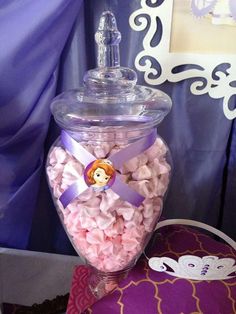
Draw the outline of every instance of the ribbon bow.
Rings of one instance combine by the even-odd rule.
[[[151,133],[139,140],[131,144],[125,148],[107,158],[113,165],[116,170],[122,167],[123,163],[133,158],[143,152],[155,143],[157,135],[156,129],[151,132]],[[61,133],[61,142],[65,149],[79,161],[85,168],[91,163],[98,159],[90,153],[80,144],[71,137],[68,133],[63,130]],[[120,179],[120,174],[116,171],[115,180],[110,188],[124,200],[128,202],[137,207],[139,207],[143,201],[144,197],[132,189],[125,183]],[[59,198],[64,208],[66,208],[68,204],[85,191],[89,188],[85,181],[83,177],[81,177],[74,183],[65,190]]]

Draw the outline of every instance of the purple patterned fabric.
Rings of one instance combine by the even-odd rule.
[[[165,314],[196,313],[223,314],[236,313],[236,282],[235,278],[222,281],[218,280],[212,281],[189,280],[170,276],[168,274],[156,272],[150,269],[144,256],[138,263],[125,280],[120,283],[119,288],[112,293],[96,303],[89,309],[89,313],[96,314],[131,314]],[[189,254],[200,256],[211,255],[222,257],[231,257],[236,259],[236,253],[228,246],[216,241],[204,234],[189,228],[181,226],[172,226],[160,229],[153,240],[149,248],[146,252],[149,257],[154,256],[168,256],[177,260],[179,256]]]

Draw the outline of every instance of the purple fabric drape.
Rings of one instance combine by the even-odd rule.
[[[122,34],[121,51],[121,65],[133,68],[136,54],[143,49],[142,43],[145,32],[134,32],[129,25],[129,15],[140,7],[140,1],[78,0],[62,0],[46,1],[14,0],[0,3],[0,68],[1,72],[0,97],[0,163],[1,167],[0,186],[0,245],[22,248],[28,247],[32,249],[65,253],[73,253],[72,249],[59,221],[51,199],[42,168],[44,158],[49,147],[59,133],[53,121],[48,132],[50,116],[49,107],[50,101],[55,94],[81,85],[84,72],[96,66],[94,34],[100,15],[104,10],[111,9],[117,17],[117,24]],[[214,100],[207,95],[195,96],[190,93],[190,80],[174,84],[166,83],[155,87],[167,92],[174,102],[172,111],[158,128],[158,132],[167,142],[171,149],[174,165],[173,176],[163,215],[169,218],[190,218],[200,220],[215,226],[220,226],[229,235],[236,237],[234,206],[235,202],[235,139],[236,129],[232,122],[225,118],[222,108],[222,100]],[[145,85],[143,73],[138,72],[138,83]],[[163,0],[154,4],[150,1],[145,2],[151,7],[161,4]],[[45,155],[43,150],[46,134],[47,138]],[[41,172],[41,180],[39,194],[38,189]]]
[[[230,139],[228,144],[227,155],[228,156],[225,171],[225,183],[223,197],[223,202],[221,210],[221,214],[219,218],[219,227],[227,234],[232,237],[236,240],[236,233],[235,229],[236,219],[236,122],[234,119],[233,125],[231,131]]]
[[[49,102],[54,97],[57,78],[57,66],[61,53],[69,34],[80,6],[80,0],[59,0],[49,1],[41,0],[33,1],[29,0],[13,1],[1,1],[0,8],[0,71],[1,75],[0,94],[0,164],[1,168],[0,183],[0,245],[12,247],[23,248],[27,247],[37,195],[43,157],[43,147],[50,119]]]

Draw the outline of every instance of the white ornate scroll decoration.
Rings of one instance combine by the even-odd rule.
[[[144,78],[147,84],[154,85],[159,85],[166,81],[175,82],[179,82],[188,79],[192,79],[193,81],[190,86],[191,94],[198,95],[208,94],[212,99],[223,99],[223,111],[226,117],[231,120],[236,117],[236,109],[230,109],[230,99],[236,95],[236,55],[224,54],[218,54],[210,55],[206,54],[184,53],[169,53],[171,33],[171,27],[173,4],[173,0],[141,0],[141,8],[133,12],[130,17],[129,21],[131,28],[137,31],[145,31],[145,35],[143,39],[143,50],[138,53],[135,60],[135,66],[139,71],[144,72]],[[153,46],[153,40],[155,36],[160,37],[157,43]]]
[[[181,278],[197,280],[223,280],[235,278],[236,270],[235,260],[231,258],[221,258],[214,256],[208,256],[200,257],[192,255],[184,255],[179,258],[178,261],[168,257],[153,257],[149,259],[149,266],[154,270],[160,272],[165,272],[170,275]],[[172,270],[170,271],[167,270],[167,265]]]

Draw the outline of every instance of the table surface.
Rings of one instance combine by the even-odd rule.
[[[30,306],[36,303],[41,303],[46,299],[52,300],[58,295],[64,295],[70,291],[72,276],[75,266],[83,264],[81,260],[78,256],[70,256],[20,250],[0,248],[0,303],[10,303]]]

